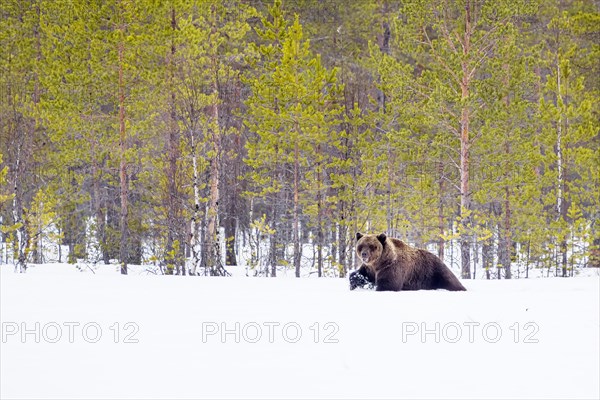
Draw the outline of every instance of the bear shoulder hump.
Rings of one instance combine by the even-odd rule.
[[[395,247],[401,249],[407,246],[402,240],[395,238],[389,238],[389,239],[394,246]]]

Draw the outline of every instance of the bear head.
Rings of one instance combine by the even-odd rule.
[[[357,254],[364,264],[371,267],[376,263],[383,253],[386,237],[385,233],[378,235],[364,235],[359,232],[356,235],[357,242],[356,247]]]

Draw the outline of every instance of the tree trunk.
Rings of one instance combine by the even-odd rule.
[[[525,278],[529,278],[529,266],[530,260],[531,244],[531,240],[528,240],[527,251],[526,271],[526,275]]]
[[[565,174],[564,169],[563,138],[563,124],[564,122],[566,132],[568,121],[566,116],[563,123],[563,106],[566,108],[566,98],[563,105],[561,76],[560,65],[560,61],[557,52],[557,105],[559,118],[557,124],[557,171],[558,175],[557,180],[557,210],[558,218],[566,222],[567,207],[565,203],[565,189],[564,178]],[[567,277],[567,247],[566,234],[561,234],[560,250],[561,254],[561,261],[562,277]]]
[[[471,279],[470,262],[470,238],[471,206],[471,195],[469,185],[470,147],[469,127],[470,123],[470,109],[467,103],[469,96],[470,79],[469,74],[469,63],[465,60],[462,64],[461,96],[462,104],[460,123],[460,200],[460,204],[461,208],[460,212],[461,222],[460,243],[461,247],[461,270],[463,279]],[[465,7],[465,30],[463,48],[463,54],[467,60],[470,50],[471,24],[471,15],[470,4],[467,0]]]
[[[477,271],[477,264],[479,257],[479,245],[477,241],[475,240],[473,244],[473,272],[472,279],[476,279]]]
[[[219,243],[217,241],[220,174],[221,138],[219,115],[219,92],[218,73],[219,73],[216,49],[213,49],[213,53],[211,57],[212,77],[212,123],[210,127],[212,147],[213,154],[210,165],[209,182],[209,196],[207,212],[207,227],[205,235],[206,249],[206,267],[210,269],[210,274],[219,276],[227,274],[221,263]],[[216,22],[216,6],[212,5],[213,22],[211,34],[214,38],[217,35]]]
[[[219,269],[217,265],[221,260],[218,260],[217,241],[219,189],[220,171],[219,165],[220,143],[220,134],[218,124],[218,107],[216,98],[213,107],[213,117],[212,140],[214,156],[211,161],[210,167],[209,188],[209,198],[207,212],[206,249],[206,255],[207,257],[205,265],[210,269],[212,275],[216,275]]]
[[[120,225],[120,254],[119,254],[121,269],[121,274],[128,274],[127,266],[129,237],[128,220],[128,195],[127,166],[125,154],[127,147],[126,142],[125,119],[125,92],[123,78],[123,69],[124,63],[123,59],[124,47],[123,38],[122,38],[118,45],[118,78],[119,114],[119,126],[120,140],[119,144],[120,154],[120,164],[119,168],[120,184],[120,198],[121,202]],[[121,26],[122,35],[124,35],[124,27]]]
[[[505,188],[505,198],[503,204],[503,219],[499,233],[499,263],[504,272],[505,279],[512,279],[511,266],[512,240],[510,222],[511,215],[510,202],[510,194],[508,184]]]
[[[392,207],[392,201],[391,197],[392,187],[392,177],[393,173],[392,168],[392,162],[391,145],[389,139],[387,141],[387,168],[386,191],[386,227],[388,235],[392,235],[393,231],[393,221],[394,217]],[[385,113],[385,110],[382,111]]]
[[[201,244],[199,238],[200,206],[200,199],[199,186],[197,152],[195,138],[195,132],[193,129],[190,133],[190,137],[193,169],[193,183],[194,207],[191,220],[190,233],[190,244],[192,255],[190,275],[197,275],[197,269],[201,262]]]
[[[180,227],[177,219],[180,214],[179,207],[177,178],[177,161],[179,157],[179,146],[178,129],[176,115],[176,95],[174,87],[174,68],[176,48],[173,40],[171,44],[169,58],[169,86],[171,89],[169,105],[169,122],[167,144],[167,167],[166,171],[167,177],[165,198],[164,200],[167,207],[167,214],[166,229],[167,239],[165,249],[165,257],[166,273],[170,275],[177,269],[178,273],[181,267],[180,254],[174,254],[174,242],[180,234]],[[171,8],[170,22],[172,31],[176,31],[176,12],[174,8]],[[185,266],[181,274],[185,275]]]
[[[17,154],[16,163],[16,167],[14,185],[13,210],[13,220],[15,224],[21,223],[21,226],[15,231],[15,242],[14,244],[17,248],[17,258],[15,266],[15,270],[21,273],[25,273],[27,269],[26,251],[27,235],[26,222],[24,218],[24,213],[22,204],[23,202],[23,190],[19,184],[20,182],[20,168],[21,162],[19,153]]]
[[[296,142],[294,148],[294,191],[293,196],[294,200],[293,209],[293,247],[294,249],[293,262],[295,270],[295,276],[300,278],[300,272],[301,250],[299,232],[299,147],[296,138]]]
[[[444,258],[444,249],[445,245],[444,234],[445,234],[444,229],[445,225],[444,220],[444,192],[443,165],[442,161],[438,161],[438,190],[439,194],[438,217],[438,227],[439,231],[438,244],[438,256],[443,262]]]
[[[491,267],[492,269],[493,263],[492,246],[488,240],[484,240],[482,244],[482,267],[485,271],[486,279],[491,279],[490,273]]]
[[[236,227],[236,220],[233,216],[234,208],[233,206],[229,211],[227,218],[224,219],[224,226],[226,246],[226,265],[237,265],[236,253],[235,248],[237,230]]]
[[[340,266],[340,277],[343,278],[347,275],[348,270],[347,253],[347,228],[345,219],[344,214],[345,202],[340,200],[340,222],[338,225],[338,262]]]
[[[508,249],[507,248],[504,242],[505,241],[503,225],[503,221],[499,221],[495,227],[496,233],[498,237],[497,250],[498,259],[497,266],[497,278],[500,279],[503,277],[501,271],[504,270],[507,257],[506,253]],[[494,214],[498,215],[498,211]]]
[[[469,111],[467,107],[464,107],[461,116],[461,139],[460,162],[460,204],[461,208],[460,212],[461,224],[460,235],[461,257],[461,273],[463,279],[471,279],[470,262],[470,238],[471,204],[471,196],[469,190],[469,145]],[[463,85],[463,98],[468,97],[468,87]]]
[[[322,247],[323,241],[323,229],[321,225],[321,223],[319,223],[317,234],[317,265],[318,277],[322,277],[323,273],[323,251]]]
[[[322,167],[320,157],[321,159],[321,148],[319,144],[316,147],[316,154],[318,162],[316,166],[317,170],[317,238],[316,236],[317,244],[317,265],[318,277],[322,277],[323,269],[323,253],[322,249],[323,245],[323,211],[322,188],[322,178],[321,169]]]
[[[501,243],[504,248],[503,253],[504,259],[500,260],[505,272],[505,279],[511,279],[512,277],[511,267],[513,242],[512,243],[511,220],[510,186],[510,181],[507,181],[505,187],[504,194],[505,196],[503,206],[503,233],[501,237]],[[510,137],[505,137],[505,156],[508,161],[512,155]],[[504,64],[503,68],[505,72],[505,76],[504,83],[507,88],[509,86],[510,70],[508,64]],[[508,93],[505,97],[505,103],[507,110],[509,110],[510,104],[510,97]],[[510,176],[510,169],[509,171],[505,171],[506,177]]]
[[[274,199],[271,206],[271,226],[274,228],[275,232],[270,235],[270,249],[269,256],[270,276],[275,278],[277,273],[278,251],[278,239],[280,236],[281,222],[278,213],[278,203],[276,199],[283,195],[281,189],[280,192],[274,195]],[[267,276],[268,274],[268,266],[267,268]],[[281,174],[281,171],[278,173]]]

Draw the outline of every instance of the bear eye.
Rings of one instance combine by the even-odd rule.
[[[369,248],[369,249],[372,253],[375,249],[375,246],[374,245],[370,245]]]

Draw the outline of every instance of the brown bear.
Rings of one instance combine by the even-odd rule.
[[[356,252],[363,263],[359,269],[351,273],[349,277],[351,290],[369,285],[374,285],[377,291],[425,290],[444,289],[452,291],[465,291],[466,289],[448,267],[435,255],[425,250],[412,247],[397,239],[388,237],[383,233],[379,235],[364,235],[357,233]]]

